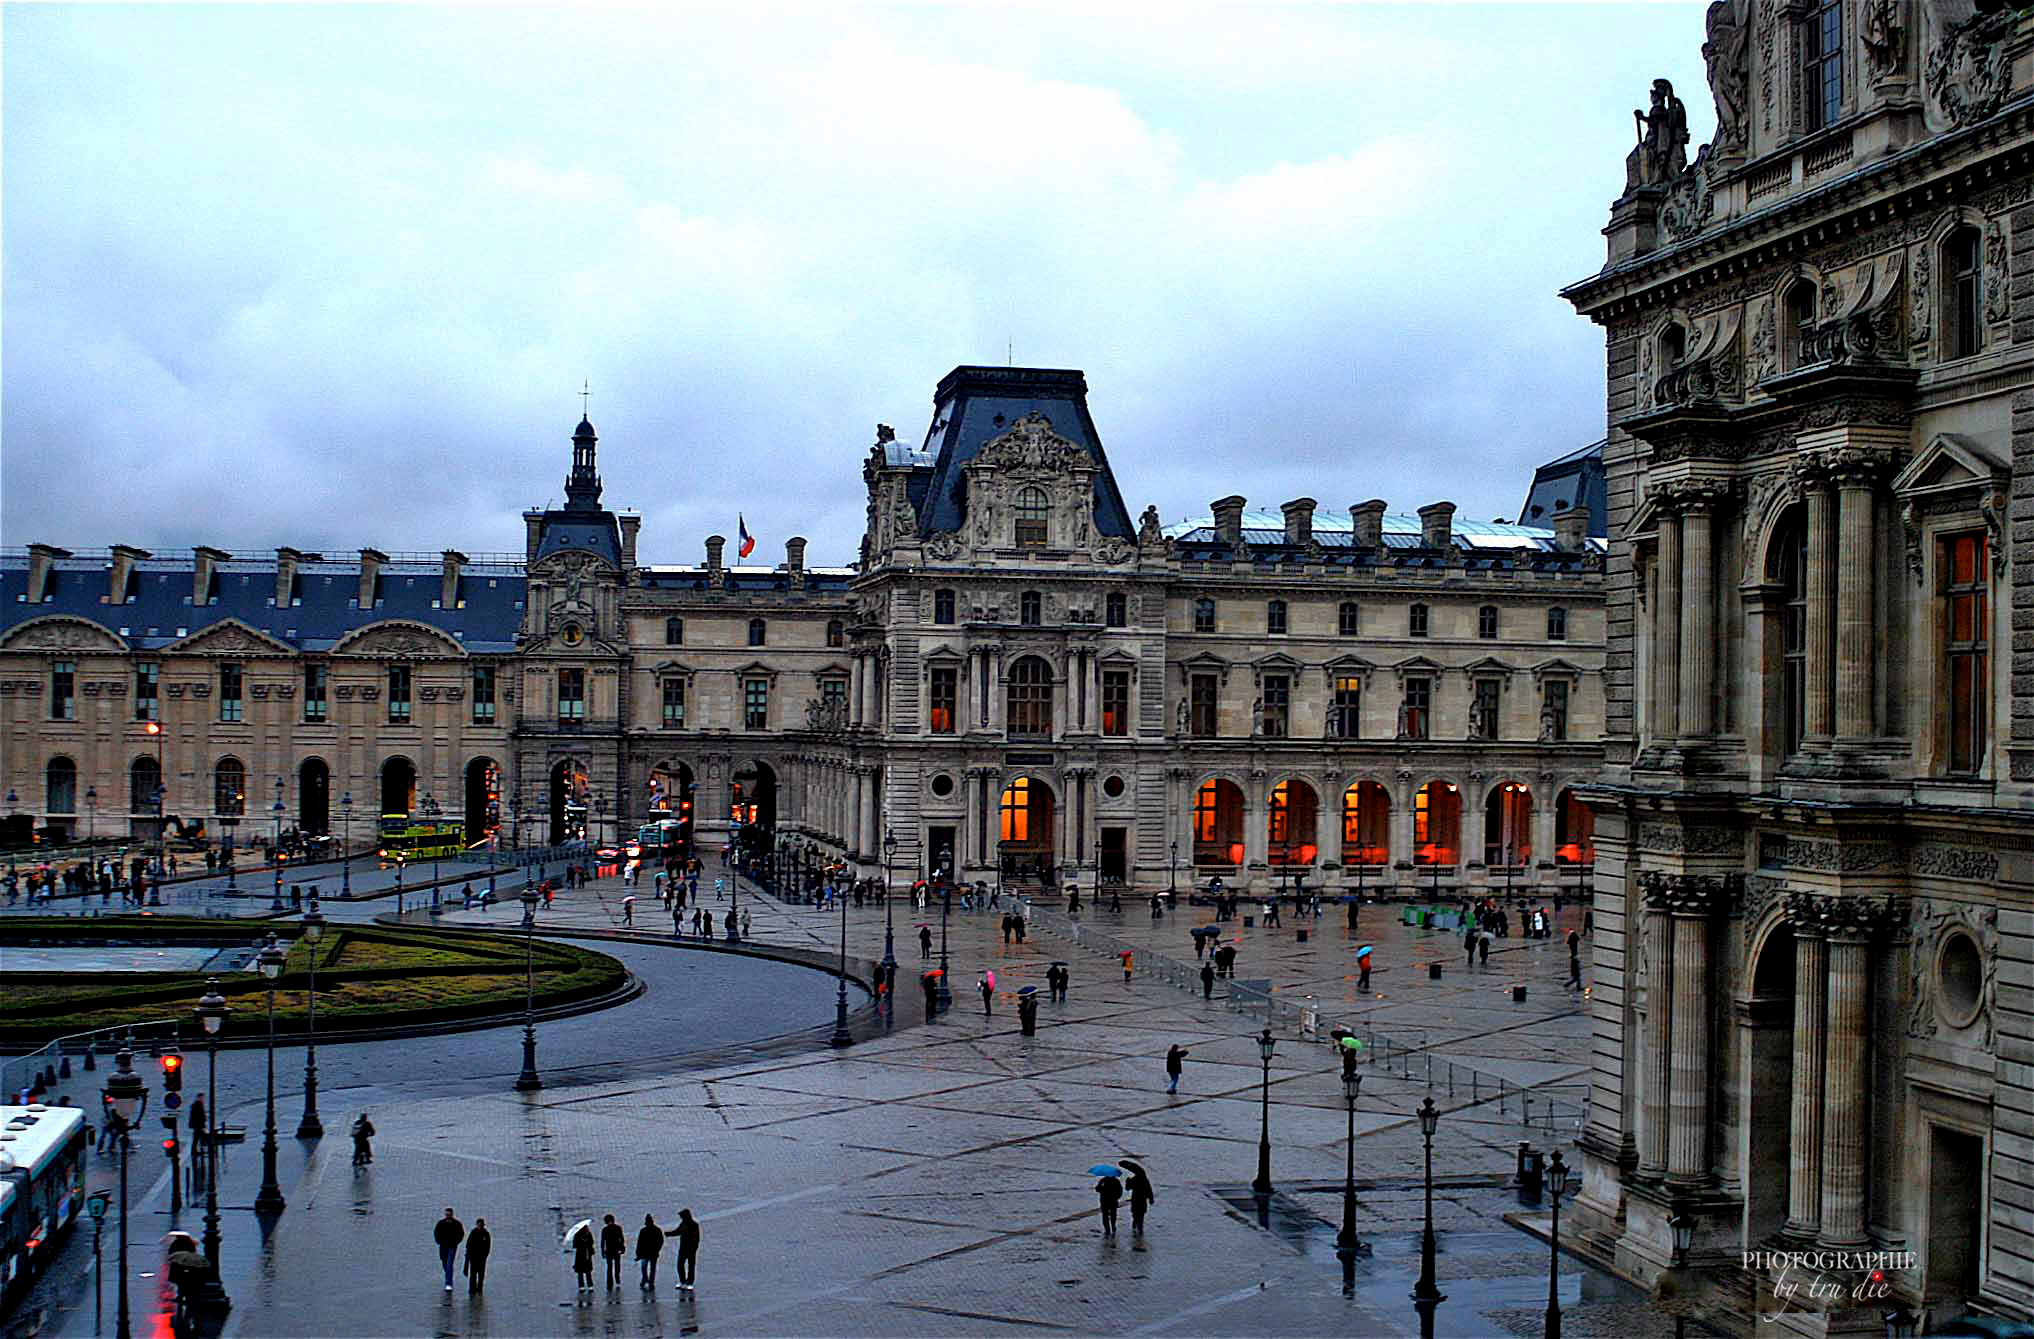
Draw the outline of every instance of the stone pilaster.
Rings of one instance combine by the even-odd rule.
[[[1641,1084],[1638,1152],[1640,1176],[1656,1179],[1665,1174],[1668,1160],[1668,1121],[1670,1034],[1673,965],[1670,919],[1663,889],[1659,885],[1664,876],[1648,871],[1638,875],[1644,897],[1645,997],[1645,1023],[1640,1056]]]
[[[1836,672],[1835,733],[1842,742],[1863,742],[1875,736],[1874,701],[1874,668],[1876,657],[1876,632],[1874,574],[1877,561],[1875,525],[1875,484],[1880,470],[1879,457],[1862,452],[1842,451],[1832,466],[1839,497],[1839,551],[1845,557],[1836,568]]]
[[[1681,517],[1664,510],[1658,520],[1657,556],[1653,598],[1654,625],[1652,738],[1656,744],[1670,744],[1680,737],[1680,671],[1682,583],[1683,563]]]
[[[1679,730],[1683,737],[1702,737],[1714,734],[1714,670],[1717,661],[1715,571],[1712,534],[1715,511],[1726,495],[1721,485],[1706,481],[1690,481],[1676,491],[1681,510],[1682,584],[1678,615],[1680,622]]]
[[[1791,917],[1795,942],[1795,969],[1788,1212],[1785,1227],[1789,1236],[1812,1241],[1819,1231],[1822,1174],[1823,1088],[1826,1033],[1828,948],[1819,919],[1812,914],[1812,905],[1798,918]]]
[[[1807,504],[1807,570],[1805,574],[1805,599],[1807,618],[1805,633],[1805,737],[1826,742],[1834,733],[1832,692],[1834,651],[1837,623],[1835,593],[1835,556],[1833,548],[1835,521],[1835,499],[1826,478],[1818,472],[1803,475]]]

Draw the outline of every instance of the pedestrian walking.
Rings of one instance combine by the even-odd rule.
[[[1134,954],[1132,950],[1121,950],[1118,955],[1121,959],[1124,983],[1129,984],[1133,978]]]
[[[1197,960],[1204,958],[1207,947],[1207,939],[1202,929],[1197,927],[1191,933],[1195,953]]]
[[[351,1128],[353,1147],[353,1165],[357,1166],[373,1162],[371,1139],[376,1132],[367,1113],[363,1111],[356,1119]]]
[[[1370,987],[1370,980],[1372,968],[1372,958],[1366,953],[1359,958],[1359,976],[1358,987],[1359,991],[1368,991]]]
[[[592,1276],[596,1245],[595,1238],[588,1224],[582,1222],[570,1240],[573,1253],[573,1264],[578,1290],[582,1292],[592,1291],[593,1285]]]
[[[1216,976],[1214,964],[1210,962],[1203,965],[1200,972],[1200,977],[1204,994],[1204,1000],[1211,1001],[1213,986]]]
[[[1054,998],[1059,1002],[1064,1003],[1067,997],[1067,991],[1070,980],[1070,972],[1065,963],[1056,962],[1048,969],[1048,983],[1054,994]]]
[[[1036,1032],[1037,1003],[1035,994],[1020,995],[1017,1007],[1021,1036],[1034,1036]]]
[[[741,937],[746,940],[751,938],[752,926],[752,913],[745,910],[741,914]]]
[[[1175,1044],[1170,1047],[1165,1060],[1165,1067],[1168,1078],[1167,1094],[1176,1094],[1183,1070],[1183,1060],[1188,1053],[1186,1049]]]
[[[1466,966],[1473,966],[1475,961],[1478,933],[1473,926],[1464,933],[1464,945],[1467,958]]]
[[[603,1216],[603,1225],[600,1236],[600,1250],[604,1261],[606,1286],[611,1289],[618,1287],[621,1279],[621,1264],[626,1251],[626,1233],[611,1213]]]
[[[714,918],[711,911],[704,911],[703,916],[702,938],[711,939],[714,933]]]
[[[985,1016],[991,1016],[992,1012],[991,1005],[995,991],[992,983],[985,976],[978,984],[978,989],[982,997]]]
[[[925,1015],[929,1022],[938,1012],[936,978],[931,972],[921,975],[921,984],[924,996]]]
[[[1133,1224],[1133,1235],[1142,1236],[1145,1217],[1150,1204],[1155,1200],[1155,1190],[1141,1166],[1133,1166],[1126,1187],[1130,1201]]]
[[[1480,963],[1487,966],[1492,937],[1490,933],[1486,931],[1479,936],[1478,950]]]
[[[640,1286],[645,1289],[654,1288],[658,1261],[665,1239],[665,1233],[655,1222],[653,1214],[646,1214],[643,1225],[638,1231],[635,1247],[635,1257],[639,1264]]]
[[[675,1230],[677,1241],[677,1268],[681,1290],[694,1291],[696,1273],[696,1261],[700,1243],[701,1230],[690,1209],[680,1209],[678,1225]]]
[[[438,1247],[442,1264],[444,1290],[449,1293],[453,1288],[454,1269],[457,1257],[457,1249],[465,1237],[465,1228],[455,1215],[453,1208],[446,1206],[442,1217],[434,1227],[434,1240]]]
[[[1095,1187],[1099,1202],[1103,1233],[1104,1238],[1111,1238],[1116,1235],[1118,1206],[1123,1194],[1123,1184],[1115,1175],[1105,1175],[1099,1179]]]
[[[491,1249],[491,1232],[486,1226],[484,1218],[477,1217],[474,1227],[467,1236],[464,1269],[468,1278],[470,1294],[477,1295],[483,1291],[486,1268]]]

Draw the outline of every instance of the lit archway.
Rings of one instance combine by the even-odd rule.
[[[463,814],[465,845],[472,847],[487,841],[498,834],[501,824],[501,772],[494,760],[484,757],[471,760],[465,769]]]
[[[1004,787],[999,800],[999,863],[1004,874],[1016,877],[1035,877],[1050,883],[1054,877],[1055,847],[1053,838],[1055,799],[1052,790],[1042,781],[1028,776],[1015,778]]]
[[[777,813],[777,785],[774,770],[764,761],[752,761],[735,773],[731,785],[731,821],[745,826],[754,825],[766,833],[775,829]]]
[[[380,811],[383,817],[409,816],[415,808],[417,773],[414,764],[405,757],[397,756],[386,759],[381,770],[381,798]]]
[[[1388,791],[1378,782],[1365,780],[1351,785],[1344,791],[1342,809],[1342,863],[1346,866],[1383,866],[1389,862],[1389,826],[1391,803]]]
[[[1532,857],[1531,836],[1533,801],[1529,787],[1521,782],[1505,781],[1492,788],[1486,801],[1484,863],[1492,867],[1520,867],[1529,865]]]
[[[1458,787],[1453,783],[1437,779],[1429,782],[1414,794],[1413,864],[1453,866],[1459,861],[1461,800]]]
[[[1191,817],[1193,840],[1193,863],[1197,866],[1242,866],[1244,859],[1243,823],[1244,797],[1240,787],[1225,778],[1210,778],[1195,791]]]
[[[1267,809],[1267,858],[1270,865],[1312,865],[1318,857],[1318,794],[1305,780],[1289,779],[1276,783],[1269,793]]]
[[[556,845],[586,837],[590,779],[584,763],[568,759],[554,764],[549,777],[550,844]]]
[[[682,858],[690,855],[694,829],[695,779],[688,764],[666,760],[655,765],[649,773],[646,821],[638,836],[645,839],[644,847],[669,858]]]
[[[1573,789],[1561,791],[1556,810],[1555,858],[1559,865],[1593,865],[1595,854],[1593,842],[1593,810],[1579,799]]]

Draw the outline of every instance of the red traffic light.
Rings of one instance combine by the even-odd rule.
[[[162,1139],[162,1146],[166,1156],[173,1158],[178,1154],[178,1140],[173,1137]]]
[[[161,1056],[161,1064],[166,1074],[174,1073],[180,1069],[184,1060],[180,1054],[172,1052]]]

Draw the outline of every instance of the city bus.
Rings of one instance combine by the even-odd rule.
[[[454,821],[413,819],[410,815],[383,815],[381,823],[379,856],[384,865],[455,857],[464,850],[464,824]]]
[[[34,1104],[27,1106],[0,1106],[0,1131],[8,1137],[0,1143],[0,1311],[15,1301],[49,1259],[83,1208],[84,1162],[88,1143],[83,1110]]]
[[[632,853],[647,864],[660,863],[667,859],[683,859],[689,854],[690,840],[690,820],[662,819],[644,825],[637,830],[634,843],[638,850]]]

